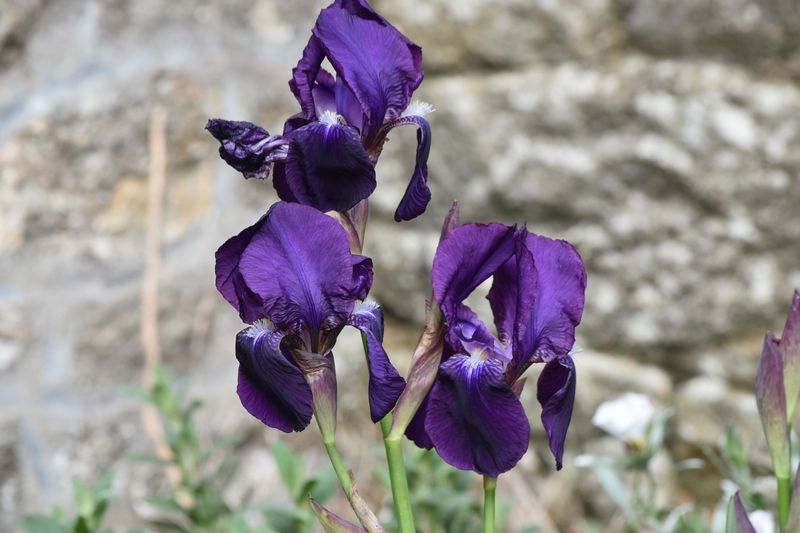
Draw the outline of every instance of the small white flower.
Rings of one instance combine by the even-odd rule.
[[[629,443],[643,440],[648,425],[655,415],[655,407],[647,395],[632,393],[626,393],[620,397],[603,403],[599,406],[592,419],[594,425],[621,440]]]
[[[775,524],[775,520],[770,512],[762,510],[757,510],[748,514],[751,524],[757,533],[775,533],[776,529]]]

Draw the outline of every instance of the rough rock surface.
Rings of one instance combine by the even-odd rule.
[[[579,335],[580,396],[569,454],[577,453],[599,436],[588,422],[598,402],[629,389],[644,391],[675,412],[675,438],[691,447],[712,444],[721,420],[744,421],[748,434],[757,434],[750,388],[763,330],[780,328],[792,289],[800,284],[800,11],[792,0],[492,0],[375,0],[375,6],[424,48],[427,78],[417,96],[435,105],[430,177],[434,200],[424,218],[397,226],[390,218],[413,167],[413,130],[394,133],[381,161],[367,248],[377,264],[374,296],[385,305],[395,329],[386,334],[390,352],[403,366],[423,314],[440,220],[454,197],[461,200],[463,219],[526,222],[531,230],[572,240],[588,263],[588,303]],[[139,307],[149,160],[147,127],[155,105],[167,110],[168,163],[160,303],[161,334],[165,363],[210,402],[208,427],[254,428],[233,394],[233,336],[241,324],[213,290],[213,251],[225,238],[257,218],[274,197],[269,183],[246,183],[217,159],[215,144],[202,129],[207,116],[248,119],[274,130],[297,108],[285,85],[322,1],[211,1],[0,0],[0,440],[0,530],[22,513],[66,502],[69,474],[91,477],[149,443],[139,430],[136,403],[121,390],[140,381]],[[342,410],[361,413],[364,377],[356,339],[342,340],[343,391]],[[128,495],[144,494],[149,478],[127,463],[117,484]],[[524,469],[550,471],[540,429]],[[114,510],[123,522],[139,511],[129,506]],[[348,420],[343,430],[358,436],[361,426]],[[531,419],[539,411],[530,395]]]

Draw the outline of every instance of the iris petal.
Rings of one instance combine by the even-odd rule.
[[[525,244],[526,237],[522,233],[515,244],[515,254],[494,274],[491,288],[487,297],[491,306],[497,331],[501,339],[512,342],[515,348],[520,347],[522,339],[530,321],[531,310],[534,306],[538,289],[538,275],[532,254]]]
[[[409,124],[417,125],[417,146],[415,167],[411,178],[403,197],[394,214],[395,221],[411,220],[424,212],[431,199],[431,192],[427,183],[428,170],[427,163],[430,151],[431,139],[431,131],[430,126],[426,119],[420,116],[403,116],[396,120],[391,127]]]
[[[397,118],[409,103],[413,90],[421,84],[422,74],[420,67],[421,51],[391,25],[380,17],[364,2],[336,2],[321,12],[313,31],[314,36],[324,49],[324,53],[336,70],[337,78],[342,78],[362,108],[365,123],[361,133],[369,140],[376,135],[385,121]]]
[[[548,436],[550,449],[556,460],[557,469],[561,469],[563,456],[564,445],[574,405],[576,382],[575,367],[571,357],[567,356],[548,362],[542,371],[538,381],[537,398],[542,407],[541,420]]]
[[[432,274],[433,295],[440,307],[449,326],[457,321],[457,310],[461,303],[479,285],[488,278],[511,257],[515,249],[515,236],[518,230],[514,227],[510,227],[499,224],[465,224],[452,230],[439,246],[434,259]]]
[[[527,451],[530,433],[530,427],[523,408],[517,397],[505,381],[503,374],[503,365],[493,360],[484,361],[462,355],[455,355],[442,365],[440,374],[431,392],[426,417],[425,428],[440,456],[448,463],[458,468],[471,470],[494,477],[513,468]]]
[[[369,373],[369,394],[370,412],[373,422],[378,422],[392,409],[405,386],[405,382],[391,363],[382,345],[383,335],[383,314],[381,308],[374,304],[360,304],[349,319],[349,323],[360,330],[365,335]]]
[[[576,327],[580,322],[585,300],[586,272],[582,259],[574,247],[566,241],[553,239],[529,233],[525,244],[532,254],[538,278],[538,283],[534,304],[531,311],[530,320],[518,351],[523,357],[515,362],[521,373],[530,362],[530,357],[534,362],[545,361],[568,354],[574,344]]]
[[[217,288],[224,298],[239,311],[242,321],[250,323],[264,316],[263,303],[256,293],[251,290],[245,282],[240,270],[240,262],[242,254],[261,227],[266,221],[266,217],[262,217],[257,223],[245,229],[237,235],[228,239],[215,253],[216,260],[215,269]]]
[[[297,330],[304,326],[312,332],[333,329],[344,324],[352,309],[354,302],[352,295],[353,263],[346,234],[336,221],[311,207],[280,202],[272,207],[241,256],[239,267],[247,286],[263,300],[265,315],[271,319],[280,330]]]
[[[252,123],[243,121],[231,121],[219,119],[210,119],[205,128],[220,142],[219,155],[232,167],[243,174],[245,178],[253,178],[266,179],[269,175],[271,162],[276,155],[275,149],[287,143],[278,136],[271,136],[266,130]]]
[[[247,411],[267,425],[285,432],[301,431],[309,424],[313,411],[313,404],[311,391],[300,370],[286,358],[281,349],[281,335],[270,328],[259,323],[240,332],[236,340],[236,355],[240,365],[237,392],[243,405]]]
[[[289,82],[290,89],[300,104],[303,114],[308,121],[316,119],[314,96],[313,98],[313,92],[320,69],[321,64],[324,58],[324,49],[318,38],[312,35],[309,41],[304,49],[300,60],[292,72],[292,78]]]
[[[286,185],[298,202],[314,207],[321,211],[345,211],[351,208],[374,191],[376,184],[374,167],[364,149],[357,131],[353,127],[342,124],[311,123],[292,132],[292,138],[286,162]]]
[[[405,435],[416,444],[419,448],[430,449],[434,447],[433,442],[425,429],[430,393],[427,394],[421,403],[416,413],[415,413],[405,431]]]
[[[353,281],[351,294],[354,299],[363,300],[367,297],[373,281],[373,264],[371,258],[358,255],[352,255],[353,265]]]

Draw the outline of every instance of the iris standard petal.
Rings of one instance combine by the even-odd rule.
[[[515,350],[515,375],[520,375],[531,362],[545,362],[568,354],[574,345],[576,327],[580,322],[584,306],[586,283],[586,271],[582,260],[574,246],[564,240],[556,240],[529,233],[526,240],[526,246],[532,253],[538,280],[533,306],[523,339]]]
[[[557,469],[561,469],[562,465],[564,445],[574,405],[576,382],[575,366],[570,356],[566,356],[551,361],[546,364],[540,375],[537,386],[537,398],[542,407],[541,419],[549,440],[549,447],[555,458]]]
[[[353,265],[353,281],[350,295],[355,299],[364,300],[367,296],[371,288],[373,280],[373,264],[371,258],[359,255],[352,255]]]
[[[427,183],[428,170],[427,163],[430,151],[431,139],[431,131],[430,126],[426,119],[421,116],[402,116],[394,121],[390,127],[394,127],[408,124],[417,126],[417,146],[415,167],[411,178],[403,197],[394,214],[395,221],[399,222],[415,218],[423,213],[431,199],[431,192]]]
[[[262,299],[266,316],[272,320],[280,330],[296,330],[303,326],[313,332],[332,329],[343,324],[351,312],[354,302],[351,293],[353,278],[353,264],[346,233],[336,221],[311,207],[280,202],[272,207],[241,256],[239,268],[248,287]],[[309,345],[310,351],[317,348]]]
[[[320,69],[321,64],[324,58],[324,49],[318,38],[312,35],[303,51],[301,59],[292,71],[292,78],[289,82],[290,89],[300,104],[302,112],[306,119],[310,121],[316,119],[315,106],[313,92]]]
[[[425,428],[440,456],[448,463],[458,468],[471,470],[494,477],[513,468],[525,453],[528,447],[530,432],[529,424],[523,408],[517,397],[505,381],[503,374],[503,365],[496,361],[457,355],[442,364],[439,376],[431,391],[426,417]]]
[[[497,224],[479,224],[471,223],[453,229],[439,245],[433,263],[432,275],[433,295],[449,325],[455,321],[458,307],[465,298],[479,285],[488,278],[514,254],[516,228]]]
[[[279,136],[271,136],[266,130],[252,123],[243,121],[231,121],[219,119],[210,119],[205,128],[220,142],[219,155],[232,167],[243,174],[245,178],[255,178],[264,179],[269,176],[270,166],[276,155],[276,149],[288,143]]]
[[[313,404],[311,391],[300,370],[286,358],[281,349],[282,335],[276,332],[267,324],[260,322],[238,333],[236,341],[236,355],[240,365],[237,392],[245,409],[268,426],[287,432],[303,430],[309,424],[313,411]]]
[[[538,277],[532,254],[525,244],[527,232],[523,231],[517,235],[514,255],[494,274],[491,288],[487,297],[490,303],[496,328],[501,339],[505,342],[510,342],[516,349],[522,345],[521,341],[528,326],[538,291]]]
[[[320,67],[312,92],[314,102],[316,119],[320,117],[325,113],[329,112],[336,113],[336,97],[335,93],[336,83],[335,78],[328,72],[324,69]]]
[[[243,278],[239,267],[242,254],[261,227],[266,221],[266,217],[262,217],[256,224],[246,228],[237,235],[228,239],[215,253],[216,261],[215,267],[216,281],[216,287],[226,300],[237,309],[243,322],[251,323],[264,316],[263,303],[256,293],[249,288]]]
[[[357,306],[349,320],[349,324],[359,329],[364,335],[366,346],[370,378],[369,379],[369,393],[370,413],[373,422],[378,422],[392,409],[405,386],[405,382],[391,363],[382,345],[383,335],[383,312],[375,303],[364,303]]]
[[[321,211],[346,211],[371,194],[376,187],[375,169],[362,145],[357,131],[353,127],[342,124],[327,124],[318,122],[307,125],[292,132],[290,145],[286,162],[286,185],[299,203],[312,206]]]
[[[397,118],[409,103],[413,90],[421,83],[422,74],[418,60],[421,56],[418,47],[410,43],[401,33],[371,10],[365,2],[336,2],[321,12],[312,33],[323,47],[324,53],[336,71],[337,77],[342,79],[360,104],[365,118],[362,133],[367,140],[376,135],[385,121]]]

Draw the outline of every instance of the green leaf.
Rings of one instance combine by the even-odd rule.
[[[287,488],[292,497],[296,501],[301,496],[302,484],[301,480],[302,472],[302,465],[296,454],[288,447],[280,441],[275,441],[271,446],[271,450],[276,462],[283,485]]]
[[[318,474],[314,479],[316,482],[314,486],[310,490],[310,496],[320,503],[324,504],[333,496],[338,487],[338,480],[334,471],[331,467]]]
[[[76,475],[71,478],[72,483],[74,499],[77,511],[80,517],[91,517],[95,504],[95,499],[92,490],[83,483]]]
[[[52,517],[40,514],[32,514],[24,517],[18,522],[18,527],[27,533],[67,533],[69,529],[65,527]]]
[[[309,519],[308,514],[292,509],[272,507],[264,508],[264,515],[270,525],[279,533],[296,533],[301,530]]]

